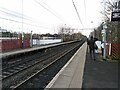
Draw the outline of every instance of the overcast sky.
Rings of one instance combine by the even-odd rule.
[[[32,29],[33,33],[57,33],[58,31],[59,26],[64,25],[69,26],[73,28],[90,28],[97,27],[102,21],[102,16],[100,13],[100,12],[102,9],[102,7],[100,3],[103,0],[73,0],[74,2],[80,17],[81,21],[79,19],[75,10],[72,0],[23,0],[23,8],[22,5],[22,0],[0,0],[0,27],[12,31],[26,32],[30,33]],[[82,30],[81,32],[86,35],[88,35],[91,30],[92,29],[88,29],[86,30]],[[20,22],[24,22],[23,25],[23,30],[22,27],[22,23]],[[22,17],[22,12],[23,14],[23,20]],[[93,23],[90,22],[93,21]]]

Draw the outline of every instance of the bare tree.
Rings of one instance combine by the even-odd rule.
[[[118,2],[116,2],[112,0],[106,0],[105,3],[106,6],[103,6],[105,10],[102,11],[104,12],[100,12],[106,17],[104,18],[106,22],[108,28],[107,29],[107,39],[108,41],[117,42],[115,41],[119,42],[118,41],[120,42],[120,35],[117,34],[120,33],[120,30],[118,30],[120,27],[120,22],[116,21],[112,22],[110,21],[111,15],[111,13],[113,10],[118,8],[117,5]],[[119,3],[118,7],[120,5]]]

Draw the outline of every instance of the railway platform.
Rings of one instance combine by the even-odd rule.
[[[58,43],[46,45],[40,46],[34,46],[31,48],[17,49],[19,50],[10,51],[2,53],[0,53],[0,57],[2,57],[2,58],[10,56],[19,54],[24,53],[25,53],[36,50],[50,48],[48,47],[53,47],[59,45],[70,43],[75,42],[73,41],[70,42]]]
[[[32,51],[41,49],[50,47],[55,46],[60,44],[50,44],[52,45],[39,46],[35,46],[31,48],[20,49],[12,51],[1,53],[0,56],[4,57],[9,56],[16,55],[17,54],[24,53]]]
[[[90,59],[89,54],[87,51],[87,43],[86,43],[82,45],[82,46],[74,55],[64,67],[59,72],[51,81],[46,87],[45,90],[55,88],[78,88],[84,90],[88,89],[92,90],[97,88],[101,90],[104,90],[109,88],[111,90],[116,89],[114,90],[118,90],[118,83],[118,61],[106,60],[108,61],[103,61],[101,56],[100,52],[97,52],[96,55],[96,61]]]
[[[82,86],[82,80],[84,69],[85,62],[86,50],[87,45],[86,43],[81,46],[81,47],[74,55],[69,61],[61,70],[52,80],[46,87],[47,88],[81,88]]]

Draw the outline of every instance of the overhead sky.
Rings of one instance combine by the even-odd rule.
[[[40,33],[38,34],[45,33],[57,33],[60,26],[65,26],[66,24],[66,27],[69,26],[73,28],[77,28],[81,29],[86,28],[88,29],[80,30],[76,30],[88,36],[89,32],[90,32],[93,30],[90,28],[94,28],[98,26],[102,21],[102,16],[100,13],[101,9],[102,11],[101,1],[103,0],[73,0],[77,10],[80,17],[80,19],[79,19],[74,6],[72,0],[0,0],[0,27],[8,30],[9,31],[26,32],[30,33],[32,29],[33,33]]]

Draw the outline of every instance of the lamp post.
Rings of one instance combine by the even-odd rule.
[[[106,32],[107,26],[105,22],[103,24],[103,33],[104,37],[103,35],[104,48],[104,53],[103,58],[105,61],[106,57]]]
[[[95,37],[95,32],[94,34],[95,30],[93,27],[93,23],[94,24],[92,20],[91,22],[92,26],[93,35],[92,35],[94,39]]]
[[[30,41],[30,47],[32,48],[33,43],[32,38],[32,31],[31,29]]]
[[[2,37],[2,31],[0,26],[0,37]]]
[[[61,41],[63,42],[63,34],[64,28],[62,26],[61,33],[62,37]]]
[[[64,25],[63,36],[63,41],[66,41],[66,24]]]
[[[22,48],[24,48],[24,32],[22,32]]]
[[[103,36],[104,48],[103,59],[106,60],[106,30],[107,26],[104,20],[103,24]],[[106,3],[107,2],[103,1],[104,5],[104,18],[105,20],[105,9]]]

